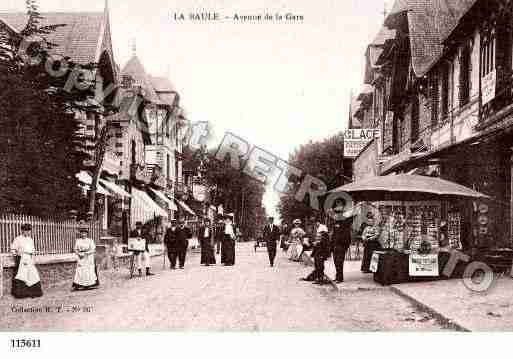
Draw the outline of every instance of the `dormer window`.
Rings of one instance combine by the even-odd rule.
[[[122,75],[122,87],[125,88],[132,88],[134,84],[134,80],[132,76],[128,75]]]

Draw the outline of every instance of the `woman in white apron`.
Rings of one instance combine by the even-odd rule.
[[[79,290],[94,289],[99,286],[99,282],[95,260],[95,249],[96,249],[94,241],[88,237],[89,231],[87,224],[82,222],[79,227],[80,236],[76,241],[74,250],[78,257],[77,265],[74,280],[72,287],[73,290]]]
[[[22,232],[20,236],[16,237],[11,245],[11,251],[14,256],[15,261],[14,276],[12,283],[12,295],[16,298],[41,297],[43,294],[39,274],[33,262],[33,257],[35,250],[34,241],[30,236],[32,228],[30,224],[23,224],[21,228]]]
[[[305,235],[305,231],[300,227],[302,221],[296,218],[293,222],[293,229],[291,230],[289,248],[287,252],[289,260],[296,261],[300,261],[300,255],[302,252],[302,247],[303,239]]]

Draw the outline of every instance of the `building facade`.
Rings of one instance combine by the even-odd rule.
[[[475,1],[428,0],[414,1],[396,1],[384,23],[389,37],[380,48],[380,54],[374,57],[368,55],[364,83],[372,79],[373,93],[364,90],[358,97],[361,102],[355,116],[365,126],[373,123],[382,129],[381,147],[376,162],[379,176],[397,173],[410,173],[440,177],[466,186],[489,195],[491,200],[469,203],[455,203],[462,214],[462,233],[475,247],[511,246],[513,215],[512,181],[513,171],[512,151],[513,99],[511,83],[513,64],[512,38],[513,8],[509,0]],[[355,172],[362,172],[369,164],[362,160]]]

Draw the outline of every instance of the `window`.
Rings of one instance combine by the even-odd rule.
[[[441,111],[442,121],[448,116],[449,108],[450,85],[450,78],[451,80],[450,71],[450,66],[447,62],[442,66],[441,75],[442,85],[441,92],[442,90],[441,101]]]
[[[167,111],[163,110],[163,112],[165,120],[165,128],[166,136],[169,140],[170,136],[170,115],[169,117]]]
[[[178,160],[179,159],[175,158],[175,182],[178,182],[179,180],[179,165]]]
[[[411,114],[411,127],[410,132],[411,143],[413,143],[417,141],[419,136],[419,100],[417,95],[414,95],[412,99]]]
[[[432,126],[436,126],[438,122],[439,104],[439,78],[438,74],[435,70],[430,76],[429,85],[429,95],[431,103],[431,122]]]
[[[131,143],[131,164],[134,165],[136,164],[136,144],[135,140],[132,140]]]
[[[383,110],[383,106],[384,94],[383,87],[380,86],[375,89],[375,93],[374,104],[375,104],[374,109],[375,119],[378,120],[382,119],[384,111]]]
[[[484,77],[495,69],[495,51],[496,43],[495,32],[496,31],[492,30],[485,34],[482,35],[481,50],[481,77]]]
[[[157,139],[156,144],[161,145],[163,144],[163,123],[161,118],[159,117],[161,116],[157,116]]]
[[[170,178],[170,156],[171,155],[167,154],[166,159],[166,175],[168,182]]]
[[[467,45],[463,47],[460,56],[460,67],[459,90],[459,102],[460,106],[464,106],[469,102],[470,94],[470,89],[471,67],[471,52],[470,47]]]
[[[131,88],[133,85],[133,78],[129,75],[123,75],[122,77],[122,81],[121,81],[123,89],[124,88]]]

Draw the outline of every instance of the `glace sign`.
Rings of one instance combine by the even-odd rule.
[[[349,158],[356,158],[365,146],[374,138],[380,138],[380,133],[379,129],[372,129],[349,129],[344,132],[344,157]]]

